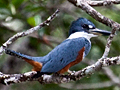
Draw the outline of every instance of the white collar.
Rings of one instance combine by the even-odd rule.
[[[85,32],[76,32],[72,34],[66,39],[72,39],[82,37],[87,38],[85,39],[90,40],[90,38],[95,37],[97,37],[97,35],[91,34],[89,34]]]

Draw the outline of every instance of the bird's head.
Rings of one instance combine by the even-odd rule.
[[[72,22],[69,33],[69,35],[70,37],[73,33],[75,37],[76,36],[77,37],[78,36],[79,38],[79,34],[82,35],[83,33],[83,37],[85,34],[87,38],[88,35],[89,38],[98,36],[99,35],[110,35],[111,33],[111,32],[103,30],[96,28],[94,24],[90,21],[85,18],[78,18],[77,20]],[[77,33],[76,35],[74,34]]]

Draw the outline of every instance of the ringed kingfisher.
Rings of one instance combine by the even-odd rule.
[[[10,55],[18,57],[23,59],[34,67],[32,70],[35,71],[37,71],[44,74],[50,73],[49,74],[53,73],[57,73],[61,74],[67,72],[71,66],[77,64],[82,61],[82,60],[89,52],[91,48],[91,44],[90,39],[92,37],[96,37],[100,35],[110,35],[111,33],[111,32],[103,30],[101,30],[95,27],[95,25],[90,21],[85,18],[79,18],[75,21],[73,21],[70,27],[69,33],[69,37],[65,40],[59,45],[56,47],[50,52],[46,55],[42,57],[35,57],[22,54],[6,48],[5,51],[5,53]]]

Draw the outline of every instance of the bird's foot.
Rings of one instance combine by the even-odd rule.
[[[67,72],[72,75],[76,72],[74,71],[68,70]]]

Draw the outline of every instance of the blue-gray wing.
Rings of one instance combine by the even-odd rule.
[[[84,47],[85,47],[85,51],[84,56],[86,56],[90,50],[91,46],[91,44],[86,38],[80,37],[82,38],[71,39],[67,39],[64,41],[54,49],[48,54],[46,55],[44,59],[45,59],[46,62],[44,63],[42,68],[41,71],[42,72],[49,72],[54,73],[52,72],[57,72],[59,71],[71,62],[77,59],[75,58],[78,56],[78,52]]]

